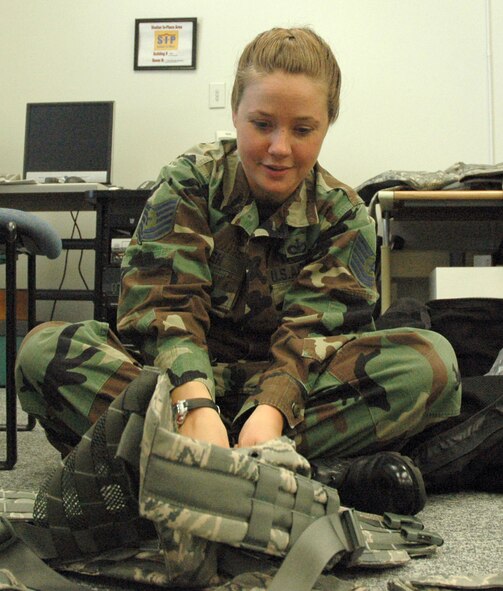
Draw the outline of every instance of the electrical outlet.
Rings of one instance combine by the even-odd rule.
[[[225,108],[225,83],[210,83],[209,88],[209,108]]]

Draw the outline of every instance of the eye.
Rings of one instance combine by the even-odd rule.
[[[306,136],[310,134],[313,130],[313,128],[308,126],[298,126],[296,127],[295,128],[295,133],[300,136]]]
[[[271,124],[268,121],[264,120],[252,120],[252,123],[258,130],[265,131],[271,128]]]

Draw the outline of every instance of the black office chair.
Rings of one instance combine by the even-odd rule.
[[[6,361],[6,377],[5,390],[6,420],[5,424],[6,438],[6,460],[0,462],[0,470],[7,470],[12,469],[17,461],[17,406],[14,369],[17,349],[16,290],[17,271],[16,266],[18,254],[22,253],[28,255],[28,329],[35,325],[35,255],[44,255],[51,259],[57,258],[62,251],[62,241],[50,224],[31,213],[7,208],[0,208],[0,250],[5,253],[6,334],[5,339]]]

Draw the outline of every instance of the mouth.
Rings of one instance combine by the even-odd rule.
[[[262,163],[262,166],[265,170],[268,175],[272,177],[282,177],[286,175],[293,167]]]
[[[262,163],[263,166],[270,170],[275,171],[279,171],[279,172],[283,171],[288,170],[292,167],[289,166],[279,165],[270,164],[266,163]]]

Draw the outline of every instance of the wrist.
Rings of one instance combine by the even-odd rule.
[[[206,398],[189,398],[175,402],[172,406],[174,420],[179,428],[183,425],[189,413],[195,410],[205,408],[216,411],[220,416],[220,410],[217,404],[210,399]]]
[[[282,432],[285,425],[285,418],[282,412],[277,408],[269,404],[260,404],[255,408],[254,412],[261,416],[263,420],[266,420],[269,424],[273,425]]]
[[[196,381],[190,381],[174,388],[171,393],[171,400],[173,404],[183,400],[196,399],[202,398],[212,400],[212,397],[208,389],[203,382]]]

